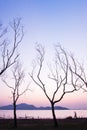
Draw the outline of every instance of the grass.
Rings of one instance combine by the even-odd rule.
[[[18,127],[16,128],[13,127],[13,119],[0,119],[0,130],[87,130],[87,119],[85,118],[69,119],[70,118],[66,119],[58,119],[58,126],[56,129],[53,124],[53,120],[51,119],[19,119],[17,120],[18,124]]]

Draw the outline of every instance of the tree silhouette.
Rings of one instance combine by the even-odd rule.
[[[54,90],[52,90],[52,94],[51,98],[50,95],[49,95],[46,87],[47,87],[46,83],[42,79],[42,75],[44,76],[42,72],[43,68],[44,68],[45,52],[44,47],[42,45],[38,44],[37,43],[36,50],[38,54],[37,57],[37,63],[39,64],[35,65],[35,63],[32,69],[32,72],[29,74],[32,79],[42,90],[49,101],[51,105],[53,118],[54,122],[54,125],[57,126],[58,126],[58,125],[55,113],[54,107],[56,103],[60,102],[63,98],[65,94],[75,92],[73,91],[77,91],[76,86],[76,82],[77,84],[78,79],[74,79],[72,71],[70,70],[70,66],[68,54],[66,52],[60,45],[56,45],[55,48],[55,60],[53,60],[54,63],[52,68],[51,64],[52,66],[52,60],[51,63],[50,67],[46,68],[48,66],[45,66],[45,70],[48,69],[49,69],[50,72],[49,72],[47,80],[51,80],[49,81],[49,85],[51,85],[50,82],[53,82]],[[74,85],[71,84],[73,83]],[[50,89],[51,91],[51,86]]]
[[[30,89],[28,89],[29,85],[27,85],[27,86],[24,90],[23,89],[21,93],[20,90],[20,86],[22,86],[22,83],[24,79],[25,75],[21,65],[19,62],[15,62],[17,63],[15,64],[13,69],[12,72],[12,80],[14,84],[12,85],[11,86],[11,81],[9,84],[6,78],[2,79],[6,86],[10,88],[11,90],[12,95],[13,99],[13,103],[14,117],[14,127],[17,127],[17,122],[16,109],[16,105],[19,98],[21,96],[28,90]]]
[[[72,62],[72,67],[71,65],[70,69],[72,72],[74,77],[78,78],[79,82],[77,85],[77,88],[78,90],[81,89],[85,92],[87,92],[87,78],[86,74],[87,76],[86,70],[83,63],[79,63],[72,54],[71,56]],[[73,83],[73,85],[74,85],[74,84]]]
[[[10,26],[13,32],[13,41],[10,42],[10,40],[7,40],[5,37],[5,36],[7,33],[7,28],[4,28],[3,30],[3,26],[4,25],[0,24],[0,75],[1,75],[11,66],[15,63],[19,55],[20,54],[16,54],[16,52],[17,48],[22,41],[24,35],[23,30],[23,28],[21,24],[21,19],[19,18],[15,19],[10,23]]]

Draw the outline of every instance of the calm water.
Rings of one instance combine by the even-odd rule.
[[[52,118],[52,115],[51,110],[17,110],[17,118]],[[77,117],[87,117],[87,110],[57,110],[55,111],[56,113],[56,117],[59,118],[65,118],[70,116],[74,117],[74,112],[78,113],[77,114]],[[0,117],[7,118],[13,118],[13,111],[11,110],[0,110]]]

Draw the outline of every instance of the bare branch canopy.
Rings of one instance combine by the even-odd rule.
[[[15,63],[19,55],[20,54],[16,54],[16,52],[17,48],[22,41],[24,34],[23,30],[23,26],[21,24],[21,19],[19,18],[15,19],[11,22],[13,23],[10,23],[10,28],[12,29],[13,33],[13,41],[10,41],[9,39],[9,41],[5,38],[4,38],[7,33],[7,27],[6,29],[2,29],[1,25],[2,26],[1,24],[0,27],[0,47],[1,51],[0,56],[1,60],[0,64],[1,62],[0,67],[0,74],[1,76],[4,71],[5,73],[5,69],[6,70],[12,65]],[[12,37],[12,34],[11,35]]]
[[[57,125],[56,116],[55,117],[54,106],[55,104],[62,100],[65,94],[75,92],[73,91],[77,91],[76,87],[78,80],[78,78],[75,79],[73,75],[73,73],[70,68],[71,68],[70,58],[68,54],[67,53],[64,48],[62,48],[60,44],[55,45],[55,60],[51,61],[53,60],[50,61],[51,66],[47,68],[47,66],[45,66],[48,71],[49,69],[49,74],[47,74],[48,76],[47,80],[48,82],[49,78],[52,83],[52,80],[55,85],[54,85],[51,87],[56,86],[54,91],[53,89],[51,97],[50,96],[48,93],[47,89],[47,85],[43,79],[42,81],[42,74],[44,78],[43,72],[45,56],[45,51],[43,46],[39,44],[37,44],[36,50],[38,54],[37,57],[37,63],[38,63],[37,65],[33,67],[32,72],[29,74],[32,79],[35,83],[36,84],[40,87],[51,104],[53,117],[55,126]],[[37,69],[36,70],[36,71],[33,70]],[[61,89],[61,94],[60,92]],[[37,66],[39,67],[36,67]]]

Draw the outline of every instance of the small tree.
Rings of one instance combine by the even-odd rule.
[[[0,25],[0,75],[4,74],[2,73],[4,72],[11,66],[15,63],[19,55],[20,54],[16,55],[16,52],[17,48],[22,41],[24,35],[23,31],[23,27],[21,25],[21,19],[19,18],[15,19],[13,21],[10,25],[10,26],[14,34],[13,35],[13,40],[10,44],[10,40],[8,41],[5,37],[5,36],[7,33],[7,28],[3,29],[3,27],[1,23]]]
[[[20,90],[20,86],[22,86],[22,83],[24,79],[25,75],[24,74],[24,70],[23,72],[22,67],[20,63],[18,62],[17,62],[14,67],[12,71],[12,75],[13,83],[15,84],[11,85],[11,81],[9,84],[6,80],[7,79],[4,80],[3,78],[3,81],[7,87],[9,87],[11,90],[13,98],[13,103],[14,117],[14,127],[17,127],[17,122],[16,109],[16,105],[18,100],[20,96],[24,94],[28,89],[28,85],[21,93]]]
[[[44,59],[45,51],[43,47],[41,46],[43,45],[37,45],[37,46],[36,50],[38,54],[37,58],[38,68],[35,66],[34,66],[30,75],[30,76],[35,83],[42,89],[45,95],[49,101],[51,105],[53,118],[54,122],[54,125],[57,126],[58,126],[56,117],[54,109],[56,108],[54,107],[56,103],[60,102],[63,98],[65,94],[70,93],[76,91],[76,84],[78,80],[77,78],[76,81],[73,77],[72,71],[69,69],[70,67],[69,59],[67,54],[65,50],[59,45],[55,46],[56,48],[55,47],[56,56],[55,61],[53,60],[54,61],[54,65],[52,69],[52,67],[49,67],[50,71],[50,74],[48,74],[48,81],[49,79],[54,82],[53,83],[55,89],[56,90],[52,91],[52,97],[50,97],[47,91],[45,81],[43,81],[41,77],[43,74],[42,72],[44,64]],[[35,72],[35,68],[37,68],[37,69]],[[74,84],[72,87],[72,83]],[[56,85],[56,89],[55,87]],[[59,94],[59,98],[58,96]],[[46,70],[46,67],[45,68]]]

